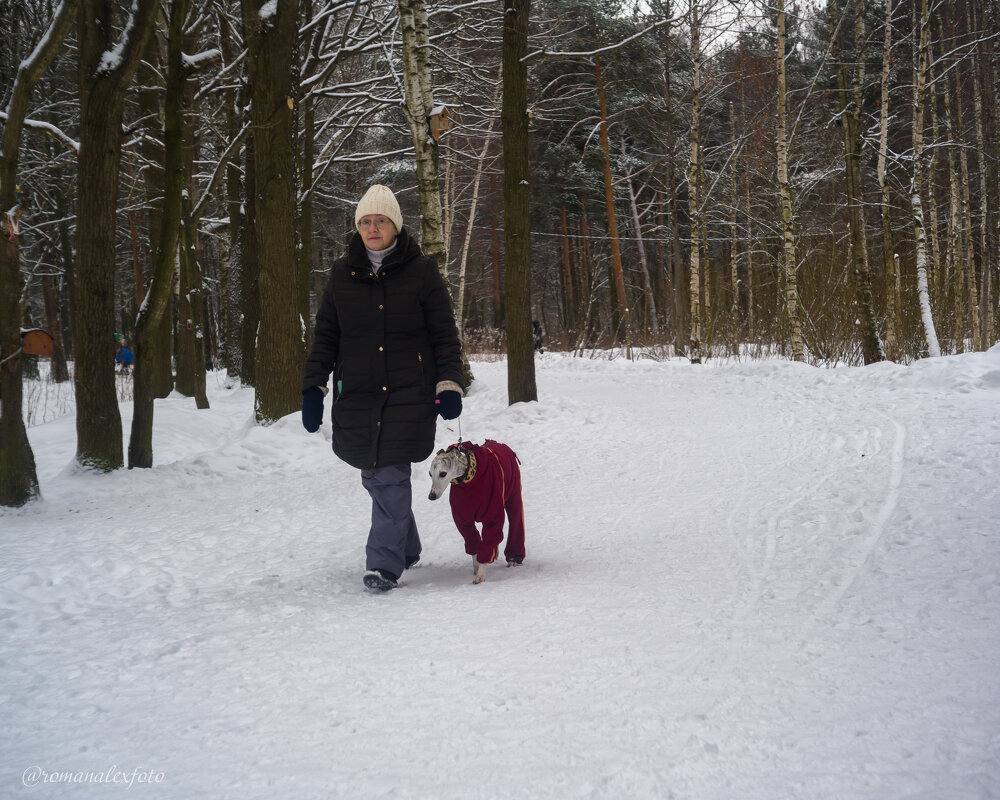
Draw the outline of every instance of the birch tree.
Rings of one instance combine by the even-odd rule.
[[[941,353],[935,329],[927,282],[927,251],[922,202],[923,182],[923,126],[924,110],[923,103],[926,79],[929,15],[928,0],[921,0],[918,27],[914,32],[915,41],[919,41],[919,47],[915,55],[916,67],[916,79],[913,94],[912,148],[913,152],[911,189],[910,193],[912,218],[914,229],[918,297],[927,351],[931,357],[939,357]]]
[[[776,70],[777,74],[777,124],[776,143],[779,204],[783,244],[783,274],[786,312],[789,326],[789,338],[793,358],[796,362],[805,360],[797,282],[797,261],[791,202],[791,192],[788,170],[788,148],[786,132],[786,107],[787,97],[786,86],[785,21],[784,0],[776,0],[777,16]]]
[[[703,225],[702,204],[700,192],[700,167],[701,153],[700,149],[701,81],[701,25],[699,16],[700,8],[699,0],[691,0],[689,4],[692,58],[693,62],[692,85],[692,116],[690,138],[690,154],[688,172],[688,195],[691,226],[689,305],[690,313],[689,358],[693,364],[701,363],[702,334],[700,245]]]
[[[435,108],[432,77],[428,54],[430,49],[427,12],[424,0],[398,0],[399,17],[402,37],[402,55],[405,109],[416,156],[416,167],[421,216],[421,245],[424,253],[435,258],[442,275],[447,276],[447,251],[445,243],[439,173],[439,155],[437,142],[430,133],[429,119]]]

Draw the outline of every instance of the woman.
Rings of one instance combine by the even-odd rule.
[[[334,373],[332,412],[333,450],[339,458],[362,471],[362,482],[372,499],[372,521],[367,543],[364,585],[371,589],[384,591],[394,588],[403,570],[418,562],[421,546],[411,506],[411,463],[424,460],[433,452],[437,412],[446,420],[460,415],[464,390],[459,340],[448,291],[433,259],[424,255],[403,225],[399,204],[389,188],[373,184],[359,202],[354,216],[358,232],[352,238],[346,255],[334,263],[316,320],[312,349],[305,365],[302,418],[305,429],[314,433],[321,425],[328,378]]]

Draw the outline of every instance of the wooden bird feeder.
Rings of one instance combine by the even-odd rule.
[[[435,141],[438,141],[441,135],[450,128],[450,122],[446,106],[435,106],[431,111],[428,117],[430,132]]]
[[[21,332],[21,345],[22,353],[26,355],[49,356],[53,355],[54,345],[53,337],[46,331],[41,329],[28,329]]]

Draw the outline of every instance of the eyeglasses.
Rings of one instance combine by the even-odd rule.
[[[362,218],[358,223],[358,227],[363,230],[366,230],[375,227],[381,230],[388,228],[391,225],[393,225],[392,221],[381,216],[380,218],[373,220],[366,218]]]

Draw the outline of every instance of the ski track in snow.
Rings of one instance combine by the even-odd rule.
[[[294,414],[265,429],[252,424],[253,395],[210,376],[210,411],[176,395],[157,403],[153,468],[96,476],[71,467],[76,435],[72,416],[30,429],[44,500],[19,510],[0,510],[0,699],[6,720],[0,737],[0,796],[7,797],[322,798],[987,798],[1000,797],[1000,345],[988,353],[853,369],[822,370],[785,362],[718,365],[584,360],[548,353],[536,362],[540,402],[507,407],[505,364],[480,362],[462,421],[463,439],[506,441],[522,459],[528,558],[520,568],[489,567],[486,583],[476,587],[446,500],[426,501],[428,462],[414,466],[414,508],[424,544],[423,560],[390,594],[372,595],[360,587],[370,504],[357,473],[331,455],[329,422],[309,436]],[[152,769],[164,775],[159,784],[126,787],[60,783],[26,789],[21,774],[34,764],[49,772]],[[456,424],[440,422],[439,447],[459,438]]]

